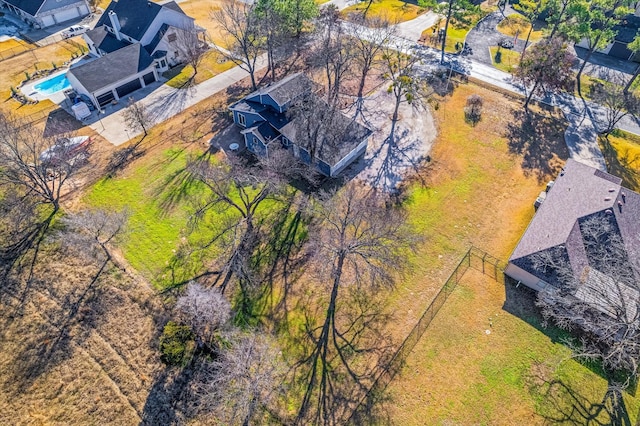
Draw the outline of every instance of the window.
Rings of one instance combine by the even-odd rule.
[[[163,58],[160,62],[160,66],[163,67],[167,66],[166,65],[166,62]]]
[[[286,137],[282,136],[282,144],[284,147],[288,147],[292,144],[291,143]]]
[[[246,126],[245,116],[243,114],[239,114],[238,112],[237,117],[238,124],[240,124],[242,126]]]
[[[167,40],[168,42],[172,42],[176,41],[177,37],[178,36],[174,33],[172,33],[167,35]]]

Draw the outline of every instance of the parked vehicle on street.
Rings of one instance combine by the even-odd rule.
[[[62,31],[62,33],[61,33],[64,38],[68,38],[86,33],[89,29],[89,27],[84,25],[81,25],[77,26],[72,26],[67,29]]]

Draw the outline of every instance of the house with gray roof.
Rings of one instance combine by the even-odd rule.
[[[320,111],[328,111],[329,107],[314,91],[314,85],[303,73],[296,73],[268,86],[259,89],[229,107],[233,114],[234,123],[241,129],[247,149],[256,155],[268,157],[271,147],[285,148],[296,158],[305,163],[314,167],[325,176],[334,177],[338,175],[349,165],[365,153],[371,130],[338,111],[324,116],[330,116],[330,122],[315,127],[313,141],[299,134],[305,120],[311,120],[320,116]],[[305,99],[310,99],[318,112],[309,114],[304,117],[296,113],[297,103]]]
[[[518,282],[537,291],[545,290],[557,291],[570,289],[574,297],[605,313],[609,308],[602,302],[609,292],[616,292],[621,300],[629,301],[629,309],[635,309],[640,303],[640,265],[637,261],[640,251],[640,194],[623,187],[619,178],[570,159],[554,182],[511,256],[504,273]],[[613,248],[613,241],[617,247],[614,258],[607,259],[602,253],[610,253]]]
[[[24,21],[37,28],[44,28],[60,24],[68,21],[86,16],[90,13],[90,8],[87,0],[0,0],[0,6],[5,7],[17,15]]]
[[[94,27],[82,35],[89,48],[90,60],[75,65],[67,72],[67,78],[76,92],[88,96],[98,108],[113,102],[117,102],[131,93],[158,80],[163,71],[186,60],[184,43],[190,42],[199,43],[203,42],[197,36],[205,31],[195,25],[193,18],[187,16],[174,1],[162,4],[144,0],[114,0],[109,5]]]

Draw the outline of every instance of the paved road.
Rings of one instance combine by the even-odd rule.
[[[238,66],[188,89],[176,89],[157,83],[135,93],[134,98],[138,99],[151,111],[154,123],[160,123],[187,108],[245,78],[248,74]],[[604,159],[597,143],[596,133],[597,117],[602,115],[601,108],[570,95],[563,95],[539,100],[558,107],[562,110],[569,124],[565,137],[572,158],[600,169],[605,169]],[[498,70],[491,65],[485,64],[464,56],[447,54],[445,58],[447,67],[451,67],[458,72],[468,75],[514,93],[526,94],[526,90],[509,74]],[[435,49],[416,44],[421,32],[420,27],[427,28],[437,16],[426,14],[413,20],[398,26],[400,36],[392,38],[391,42],[396,48],[419,52],[427,69],[439,66],[440,53]],[[116,146],[136,136],[123,126],[122,109],[125,105],[122,100],[119,105],[107,107],[105,116],[94,113],[88,120],[91,127]],[[621,122],[619,127],[633,133],[640,134],[640,126],[635,119],[627,117]],[[258,70],[266,65],[266,57],[262,56],[258,62]],[[348,1],[334,0],[340,8],[346,7]],[[366,36],[366,31],[360,33]]]

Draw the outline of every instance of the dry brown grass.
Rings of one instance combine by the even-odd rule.
[[[58,106],[47,100],[39,102],[33,105],[23,105],[11,98],[11,87],[17,88],[26,77],[25,72],[32,73],[37,69],[49,69],[53,68],[53,63],[60,67],[62,63],[72,58],[72,55],[81,53],[78,47],[73,41],[66,40],[21,54],[1,62],[3,71],[0,75],[0,110],[26,116],[40,112],[45,113],[54,110]]]
[[[211,18],[211,12],[220,9],[222,5],[230,0],[189,0],[179,3],[184,12],[195,19],[196,24],[206,29],[214,44],[223,46],[223,36],[218,24]]]
[[[106,271],[95,285],[90,285],[91,278],[98,268],[66,254],[62,251],[50,246],[40,254],[42,261],[35,270],[37,279],[28,286],[18,285],[8,291],[6,282],[1,300],[2,348],[0,355],[0,424],[136,424],[140,422],[154,377],[162,368],[156,349],[157,322],[163,314],[163,309],[149,289],[116,267]]]

